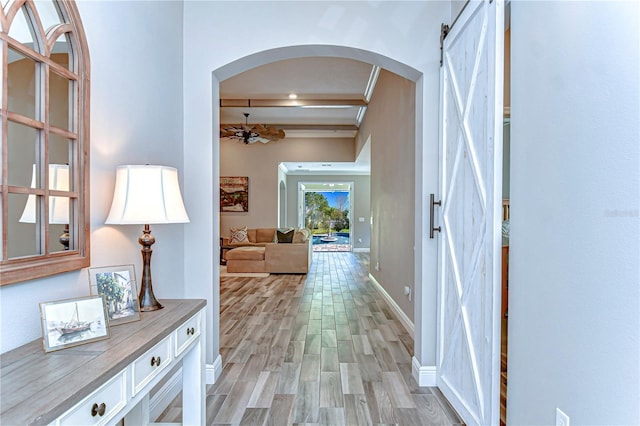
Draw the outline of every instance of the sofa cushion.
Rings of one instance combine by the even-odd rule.
[[[256,238],[255,242],[258,243],[270,243],[274,241],[275,229],[276,228],[257,228],[256,231]]]
[[[249,241],[247,233],[247,228],[246,226],[242,228],[231,228],[230,231],[230,235],[229,244],[245,243]]]
[[[277,243],[292,243],[294,235],[294,231],[295,232],[293,228],[279,228],[276,233],[277,237]]]
[[[256,236],[256,229],[254,228],[250,228],[247,230],[247,234],[249,242],[254,243],[258,242],[257,241]]]
[[[265,254],[265,247],[247,246],[245,247],[241,247],[235,248],[226,252],[224,256],[226,260],[264,260]]]
[[[295,244],[306,242],[310,235],[310,231],[309,230],[305,228],[301,228],[296,230],[293,237],[293,241],[291,241]]]

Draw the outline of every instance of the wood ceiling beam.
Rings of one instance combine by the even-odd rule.
[[[369,104],[364,99],[358,98],[352,99],[297,99],[293,100],[285,99],[220,99],[220,108],[266,108],[273,107],[312,108],[332,108],[355,107],[365,107]]]

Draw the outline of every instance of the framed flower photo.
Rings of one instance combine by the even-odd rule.
[[[45,352],[59,350],[108,338],[110,334],[109,325],[103,296],[96,295],[88,297],[40,303],[41,316],[43,333],[43,345]]]
[[[114,326],[121,324],[139,320],[140,318],[140,311],[134,265],[130,264],[128,265],[110,266],[94,268],[89,268],[89,274],[91,294],[104,296],[110,325]]]

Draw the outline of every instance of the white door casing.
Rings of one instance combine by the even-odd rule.
[[[439,283],[437,373],[438,386],[467,424],[493,425],[499,423],[500,285],[502,142],[504,10],[502,0],[469,2],[445,38],[443,44],[443,64],[441,70],[441,147],[440,176],[442,207],[440,223],[442,231],[438,238],[439,249],[438,278]]]

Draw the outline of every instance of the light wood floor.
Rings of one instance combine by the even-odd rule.
[[[280,425],[309,423],[339,425],[399,424],[406,425],[449,425],[462,423],[437,388],[418,387],[411,374],[412,339],[368,280],[368,254],[318,252],[313,254],[313,261],[309,275],[272,275],[267,278],[221,278],[220,334],[223,375],[207,391],[207,425],[231,424]],[[181,401],[179,396],[158,421],[178,421],[181,414]]]

